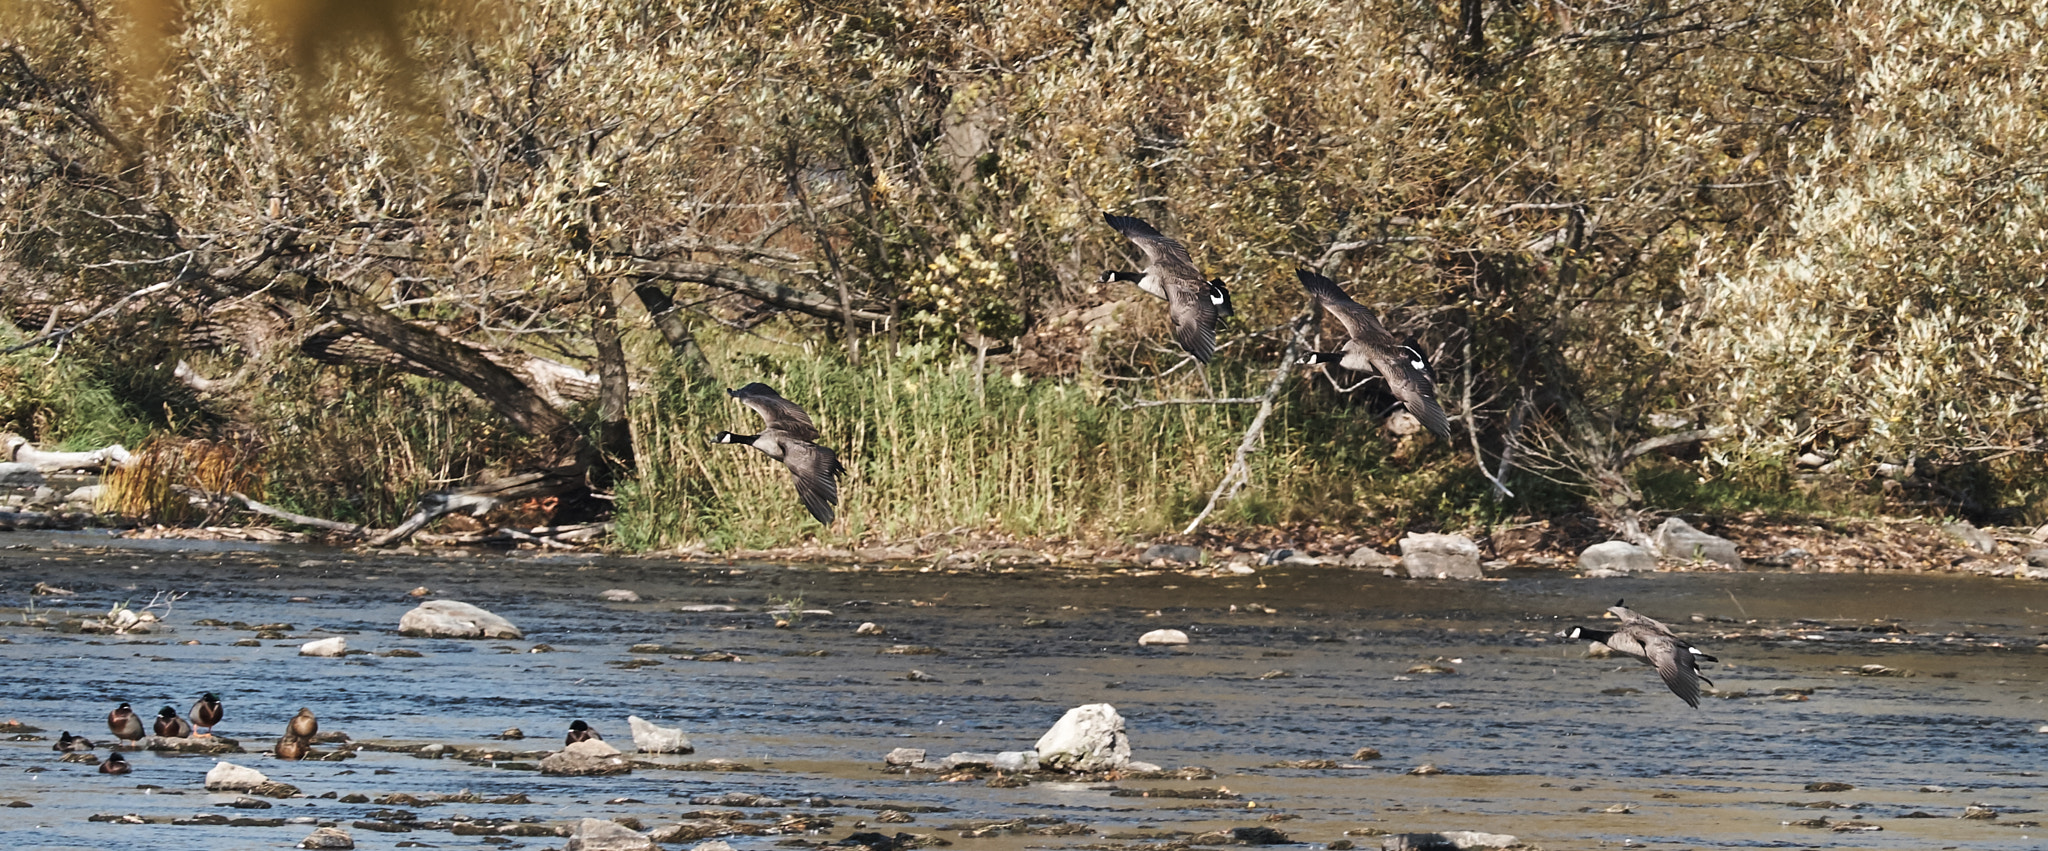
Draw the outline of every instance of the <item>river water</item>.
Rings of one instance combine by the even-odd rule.
[[[1411,581],[1344,569],[1278,567],[1225,578],[1106,568],[945,571],[906,567],[678,563],[672,560],[492,553],[400,556],[320,549],[119,542],[84,534],[17,533],[0,538],[0,714],[46,731],[0,744],[0,803],[26,802],[0,820],[0,847],[286,849],[323,822],[352,830],[357,847],[562,847],[563,838],[457,835],[444,825],[462,819],[634,818],[650,828],[702,809],[737,809],[755,826],[808,816],[811,832],[725,838],[739,851],[836,840],[859,831],[934,835],[964,849],[1175,849],[1209,831],[1268,826],[1317,849],[1343,840],[1377,849],[1377,832],[1488,831],[1543,848],[2042,848],[2048,748],[2048,584],[1936,574],[1683,573],[1600,580],[1532,570],[1474,583]],[[629,750],[628,714],[685,729],[698,751],[628,775],[564,779],[499,765],[367,749],[349,761],[284,763],[260,752],[227,757],[306,793],[257,811],[224,807],[240,796],[203,790],[210,757],[132,753],[133,775],[106,776],[49,750],[62,729],[107,741],[104,715],[116,703],[184,709],[204,690],[220,693],[228,709],[218,733],[260,751],[302,705],[357,741],[545,751],[580,717]],[[1205,766],[1215,778],[1034,783],[1015,788],[884,770],[891,748],[989,752],[1028,749],[1070,706],[1110,702],[1127,720],[1135,758],[1170,768]],[[1650,668],[1550,637],[1570,623],[1593,624],[1615,599],[1670,624],[1722,662],[1706,671],[1718,688],[1694,711],[1669,693]],[[394,633],[416,587],[497,612],[525,629],[518,641],[419,640]],[[141,607],[159,594],[179,594],[152,635],[94,635],[53,628],[125,602]],[[211,814],[300,820],[277,827],[90,822],[126,813],[160,821]],[[407,648],[421,657],[301,658],[297,645],[333,634],[372,654]],[[529,804],[377,805],[393,792],[429,799],[466,790],[486,798],[524,792]],[[706,806],[690,800],[735,791],[782,799],[781,806]],[[253,631],[196,622],[289,623],[285,636],[238,647]],[[1185,648],[1140,648],[1136,637],[1158,627],[1187,631]],[[968,838],[975,827],[1025,817],[1066,831],[1005,830]],[[1791,823],[1820,818],[1882,828],[1842,832]],[[354,826],[416,818],[419,830],[388,833]],[[907,825],[874,822],[891,806],[919,811]],[[599,600],[612,587],[638,592],[636,604]],[[1336,760],[1337,768],[1280,767],[1299,760]],[[30,597],[39,581],[76,594]],[[1992,819],[1960,818],[1972,805],[1997,811]],[[812,610],[777,629],[775,612]],[[710,770],[711,759],[736,760],[745,770]],[[1813,782],[1849,784],[1845,791],[1807,791]],[[1198,789],[1214,799],[1160,797]],[[715,650],[734,661],[692,661]],[[498,741],[513,726],[531,738]],[[865,621],[887,634],[855,635]]]

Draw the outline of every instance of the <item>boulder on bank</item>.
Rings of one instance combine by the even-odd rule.
[[[1941,525],[1942,531],[1967,548],[1983,554],[1991,554],[1996,552],[1997,546],[1996,541],[1990,534],[1966,521],[1955,521]]]
[[[1473,831],[1446,831],[1434,833],[1418,833],[1398,834],[1386,837],[1382,843],[1382,851],[1471,851],[1479,849],[1509,848],[1519,844],[1517,837],[1511,835],[1491,834]]]
[[[1381,570],[1393,567],[1395,563],[1393,559],[1369,546],[1361,546],[1350,553],[1344,560],[1344,564],[1349,567],[1376,570]]]
[[[1624,573],[1653,571],[1656,567],[1655,556],[1647,550],[1626,541],[1608,541],[1589,546],[1579,555],[1579,567],[1588,572],[1604,571]]]
[[[1080,772],[1114,770],[1130,763],[1130,747],[1123,720],[1111,704],[1084,705],[1071,709],[1037,741],[1033,749],[1039,754],[1039,767],[1047,770]]]
[[[1443,579],[1483,579],[1478,548],[1470,538],[1460,535],[1421,533],[1410,533],[1399,541],[1402,556],[1401,561],[1410,578]]]
[[[1683,561],[1705,560],[1736,569],[1742,568],[1743,564],[1736,546],[1732,541],[1700,531],[1678,517],[1670,517],[1653,532],[1653,541],[1661,557]]]
[[[680,728],[661,727],[636,716],[629,716],[628,720],[636,750],[641,753],[664,753],[687,754],[694,752],[694,747]]]
[[[542,774],[560,776],[581,776],[631,773],[632,762],[621,755],[620,751],[601,740],[588,740],[568,745],[562,750],[543,759],[538,766]]]
[[[593,818],[583,818],[577,823],[564,847],[564,851],[656,851],[657,846],[649,837],[613,821]]]
[[[225,761],[221,761],[206,774],[205,788],[210,791],[248,791],[269,782],[267,777],[257,770],[237,765]]]
[[[523,634],[520,629],[505,619],[475,605],[453,600],[433,600],[424,603],[402,616],[398,631],[404,635],[426,637],[512,639],[522,638]]]
[[[1159,560],[1192,564],[1198,564],[1206,561],[1206,552],[1199,547],[1165,544],[1155,544],[1144,551],[1140,558],[1141,563],[1149,564]]]

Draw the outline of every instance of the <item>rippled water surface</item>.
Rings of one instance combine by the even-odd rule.
[[[124,699],[146,714],[215,690],[229,707],[219,733],[261,750],[302,705],[356,740],[546,750],[577,717],[626,746],[629,713],[686,730],[698,752],[670,762],[736,759],[746,771],[644,768],[626,776],[574,778],[377,750],[343,762],[281,762],[259,752],[225,757],[317,795],[528,795],[531,805],[446,803],[410,809],[421,819],[632,817],[651,827],[697,809],[693,796],[752,792],[788,802],[746,814],[757,825],[799,813],[831,821],[811,842],[867,830],[937,834],[966,849],[1152,847],[1222,828],[1268,826],[1315,847],[1341,840],[1378,848],[1362,831],[1474,830],[1515,835],[1536,847],[2039,848],[2048,756],[2048,587],[1999,579],[1926,575],[1665,574],[1612,581],[1533,572],[1481,583],[1412,582],[1335,568],[1281,568],[1229,579],[1095,570],[956,573],[515,554],[389,556],[325,550],[174,545],[111,550],[93,536],[0,535],[1,715],[44,729],[40,740],[0,741],[0,802],[27,802],[0,821],[7,848],[286,848],[313,828],[99,823],[91,815],[296,817],[351,828],[357,847],[561,847],[562,838],[378,832],[351,826],[393,807],[306,796],[242,811],[202,787],[213,758],[140,753],[124,778],[58,760],[49,743],[64,729],[105,740],[104,713]],[[987,752],[1027,749],[1071,705],[1110,702],[1126,717],[1137,760],[1214,769],[1215,779],[1037,783],[1014,789],[884,771],[881,757],[894,747]],[[1708,672],[1719,690],[1694,711],[1664,690],[1652,669],[1549,637],[1565,624],[1594,622],[1615,599],[1669,623],[1723,662]],[[416,586],[498,612],[526,630],[518,641],[417,640],[394,633]],[[180,594],[153,635],[90,635],[43,627],[162,593]],[[963,827],[1024,816],[1088,827],[1071,835],[962,837]],[[336,634],[371,654],[410,648],[422,657],[298,657],[299,643]],[[1185,790],[1227,788],[1227,801],[1116,796],[1112,790]],[[236,647],[255,633],[204,621],[291,624],[287,637]],[[1186,648],[1139,648],[1137,635],[1164,626],[1190,633]],[[881,803],[933,808],[908,824],[872,823]],[[1883,828],[1843,833],[1785,823],[1821,817]],[[791,836],[732,836],[739,851],[773,848]],[[76,591],[70,598],[30,597],[37,581]],[[771,613],[794,607],[813,612],[778,630]],[[1340,769],[1274,767],[1308,758],[1338,760]],[[636,590],[640,603],[601,602],[607,588]],[[701,650],[736,654],[737,662],[686,661]],[[1970,804],[1997,809],[1996,819],[1959,819]],[[1806,792],[1817,780],[1851,784],[1850,791]],[[936,655],[893,655],[898,644],[934,648]],[[1376,747],[1384,759],[1353,764],[1358,748]],[[510,726],[530,734],[522,743],[492,738]],[[1425,662],[1456,673],[1408,673]],[[1406,775],[1427,762],[1444,775]],[[856,636],[865,620],[887,635]],[[735,611],[677,611],[708,603]]]

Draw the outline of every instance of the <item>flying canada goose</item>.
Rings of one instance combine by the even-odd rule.
[[[1141,219],[1104,213],[1105,221],[1142,250],[1148,260],[1143,274],[1111,270],[1104,271],[1098,282],[1122,281],[1135,283],[1141,290],[1169,301],[1169,314],[1178,344],[1199,362],[1207,365],[1215,352],[1215,328],[1223,318],[1234,314],[1229,294],[1220,279],[1205,280],[1196,268],[1186,247],[1179,241],[1166,237]]]
[[[602,736],[582,719],[573,720],[565,737],[565,746],[585,741],[602,740]]]
[[[309,708],[302,707],[296,715],[288,721],[286,735],[310,741],[317,735],[319,727],[317,718]]]
[[[1710,687],[1714,684],[1700,672],[1699,661],[1718,662],[1717,658],[1701,651],[1675,636],[1668,626],[1626,608],[1619,602],[1607,610],[1621,620],[1621,627],[1617,631],[1572,627],[1557,633],[1559,637],[1597,642],[1605,645],[1617,653],[1634,658],[1655,668],[1671,691],[1695,709],[1699,704],[1699,683],[1705,681]]]
[[[98,769],[99,773],[112,775],[117,774],[127,774],[132,772],[133,768],[118,751],[109,755],[100,765]]]
[[[781,462],[791,471],[799,497],[819,523],[833,523],[838,495],[837,479],[845,470],[833,451],[814,443],[820,435],[808,415],[797,405],[780,396],[765,384],[754,382],[727,393],[758,413],[763,418],[763,429],[759,434],[744,435],[722,430],[714,442],[748,445]]]
[[[140,718],[135,715],[129,703],[123,702],[107,716],[107,723],[111,732],[121,741],[137,741],[144,737],[145,730]]]
[[[208,692],[191,706],[188,716],[195,730],[194,735],[211,737],[212,728],[220,722],[224,716],[224,708],[217,694]]]
[[[92,751],[95,747],[94,743],[85,737],[71,734],[67,731],[63,731],[58,742],[52,745],[52,751],[71,753]]]
[[[1303,356],[1297,363],[1307,365],[1335,363],[1355,372],[1377,371],[1386,381],[1391,391],[1422,424],[1447,442],[1451,438],[1447,418],[1437,400],[1433,374],[1422,352],[1395,339],[1381,324],[1373,312],[1355,301],[1330,279],[1306,269],[1298,269],[1297,274],[1303,285],[1322,307],[1339,321],[1349,337],[1338,352],[1316,352]]]
[[[178,714],[173,707],[166,705],[161,710],[154,723],[154,732],[158,737],[169,738],[190,738],[193,732],[193,726]]]

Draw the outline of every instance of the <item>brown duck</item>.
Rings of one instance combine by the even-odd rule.
[[[107,715],[107,723],[111,732],[121,741],[132,742],[142,739],[146,734],[142,721],[134,712],[129,703],[123,702]]]

